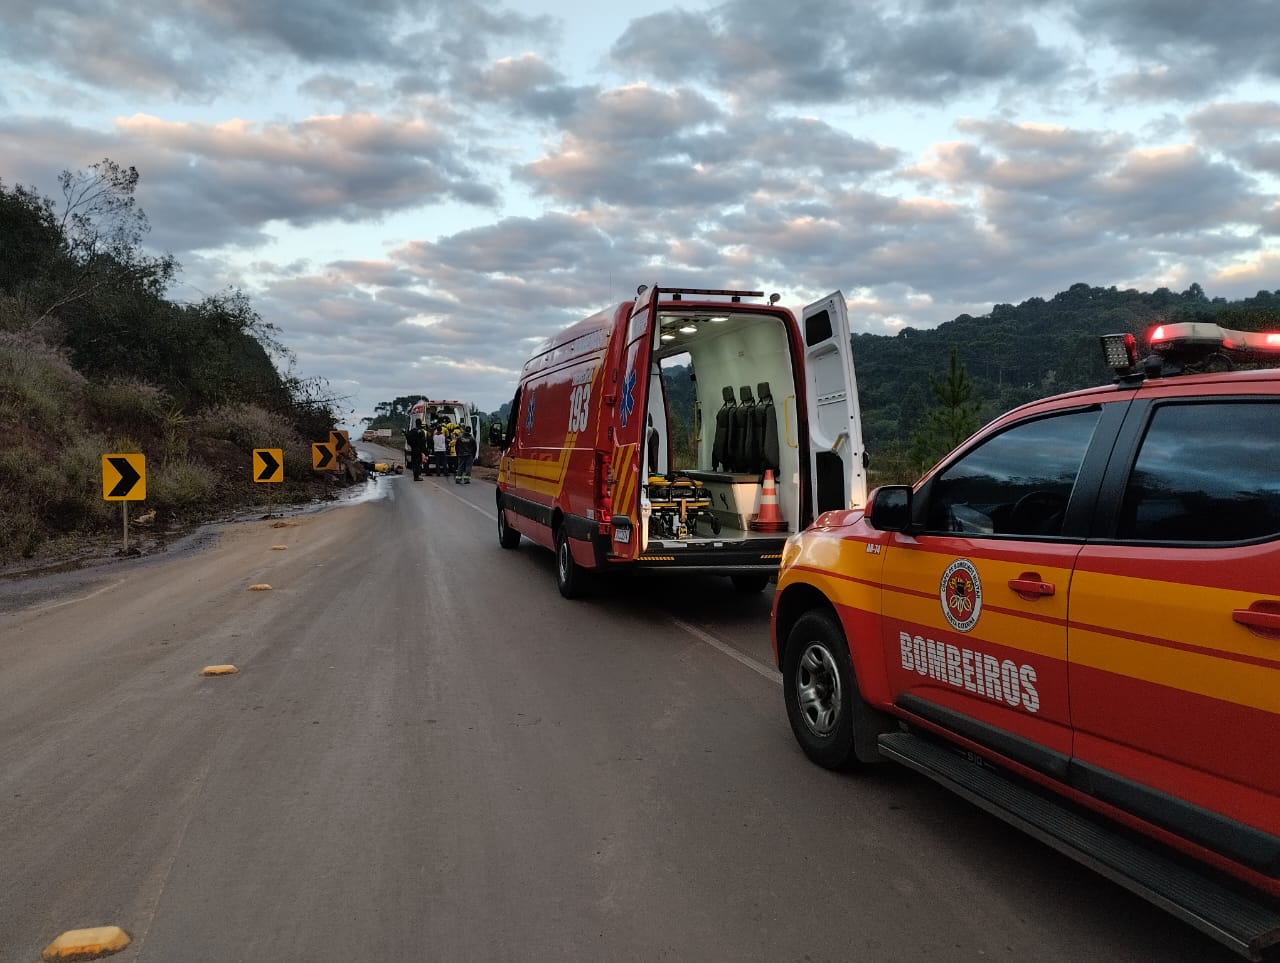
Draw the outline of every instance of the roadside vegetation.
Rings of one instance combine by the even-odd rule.
[[[324,383],[293,374],[291,356],[240,291],[228,290],[194,303],[178,303],[165,297],[180,268],[171,257],[148,254],[142,245],[149,223],[133,199],[138,173],[106,159],[86,171],[62,173],[60,202],[0,182],[0,507],[0,570],[15,560],[60,556],[120,535],[122,507],[103,498],[101,457],[105,454],[145,454],[147,499],[131,506],[131,517],[154,532],[172,532],[245,507],[313,500],[334,485],[311,472],[310,442],[327,440],[336,416]],[[256,484],[251,477],[254,448],[283,448],[285,482],[278,485]]]

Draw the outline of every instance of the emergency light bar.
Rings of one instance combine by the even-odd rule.
[[[764,291],[719,290],[711,289],[676,288],[660,288],[656,289],[659,297],[668,294],[672,295],[672,300],[681,301],[683,295],[695,295],[725,297],[730,297],[733,302],[740,302],[743,297],[764,297]]]
[[[1187,372],[1227,371],[1239,367],[1280,367],[1280,332],[1245,332],[1224,328],[1212,322],[1178,322],[1157,325],[1147,330],[1144,340],[1151,353],[1140,361],[1137,342],[1132,334],[1103,335],[1101,339],[1106,364],[1118,373],[1122,380]]]
[[[1265,355],[1280,355],[1280,332],[1245,332],[1222,328],[1216,324],[1206,323],[1180,323],[1155,326],[1148,334],[1148,341],[1152,350],[1160,352],[1175,347],[1195,344],[1208,345],[1227,351],[1259,352]]]
[[[1206,365],[1212,370],[1228,370],[1240,366],[1259,367],[1280,364],[1280,332],[1246,332],[1223,328],[1216,324],[1204,322],[1185,322],[1158,325],[1147,332],[1147,341],[1151,350],[1162,357],[1185,366]]]

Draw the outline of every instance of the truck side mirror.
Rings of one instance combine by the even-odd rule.
[[[912,490],[910,486],[902,485],[889,485],[876,488],[868,498],[867,518],[873,528],[883,531],[906,532],[911,528],[912,514]]]

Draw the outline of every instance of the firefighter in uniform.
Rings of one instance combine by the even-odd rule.
[[[406,439],[410,448],[411,469],[415,480],[420,480],[424,456],[428,439],[422,419],[418,419],[413,427],[407,432]]]
[[[465,426],[456,442],[456,454],[457,462],[455,478],[455,484],[470,484],[472,466],[477,450],[477,440],[473,437],[471,426]]]

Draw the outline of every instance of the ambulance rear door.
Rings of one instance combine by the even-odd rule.
[[[842,293],[837,291],[803,308],[801,325],[804,342],[804,379],[806,387],[812,518],[830,510],[859,507],[865,504],[867,494],[866,461],[846,303]]]
[[[613,536],[609,551],[615,559],[633,559],[647,549],[648,539],[645,496],[647,477],[644,446],[647,436],[645,428],[652,346],[652,330],[656,325],[660,290],[655,284],[638,288],[634,304],[626,315],[621,345],[611,345],[609,356],[610,380],[605,402],[614,412],[607,425],[601,420],[605,436],[596,441],[602,456],[609,459],[609,487]]]

